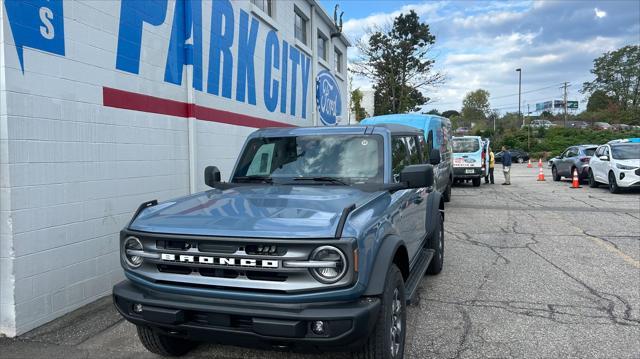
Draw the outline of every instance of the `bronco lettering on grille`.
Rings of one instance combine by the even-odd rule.
[[[213,265],[226,266],[254,267],[269,268],[279,268],[279,260],[256,259],[248,258],[240,258],[218,257],[210,256],[188,255],[179,255],[167,253],[162,253],[160,258],[164,261],[187,263],[192,263]]]

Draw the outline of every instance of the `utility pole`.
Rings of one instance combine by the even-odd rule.
[[[519,73],[519,78],[518,97],[518,114],[520,118],[518,119],[522,120],[522,126],[524,126],[524,118],[522,117],[521,108],[521,76],[522,72],[521,68],[517,68],[515,71]]]
[[[563,86],[564,92],[564,126],[566,129],[567,125],[567,87],[571,85],[568,84],[568,82],[564,82]]]
[[[527,151],[530,151],[530,135],[531,131],[530,126],[531,122],[530,117],[530,104],[527,103],[527,117],[529,120],[529,126],[527,126],[527,131],[528,137],[527,135],[528,143]]]

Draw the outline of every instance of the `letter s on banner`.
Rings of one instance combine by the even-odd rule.
[[[337,125],[342,114],[342,106],[339,86],[338,85],[333,75],[328,70],[323,70],[318,75],[316,81],[316,98],[319,117],[322,123],[327,126],[333,126]]]

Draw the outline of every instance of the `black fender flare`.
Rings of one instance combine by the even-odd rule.
[[[389,269],[392,264],[397,251],[402,247],[406,249],[404,241],[395,235],[391,234],[384,238],[376,256],[365,292],[364,291],[364,296],[376,296],[383,293],[386,280],[386,276]]]
[[[429,194],[427,201],[426,220],[426,231],[427,237],[431,236],[435,230],[438,224],[440,212],[440,210],[444,211],[444,201],[442,194],[436,191],[434,191]]]

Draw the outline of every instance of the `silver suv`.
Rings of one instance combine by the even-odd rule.
[[[558,157],[551,160],[552,176],[554,181],[560,181],[561,177],[572,178],[574,168],[578,171],[579,180],[585,180],[588,178],[589,162],[597,147],[597,145],[578,145],[569,147]]]

